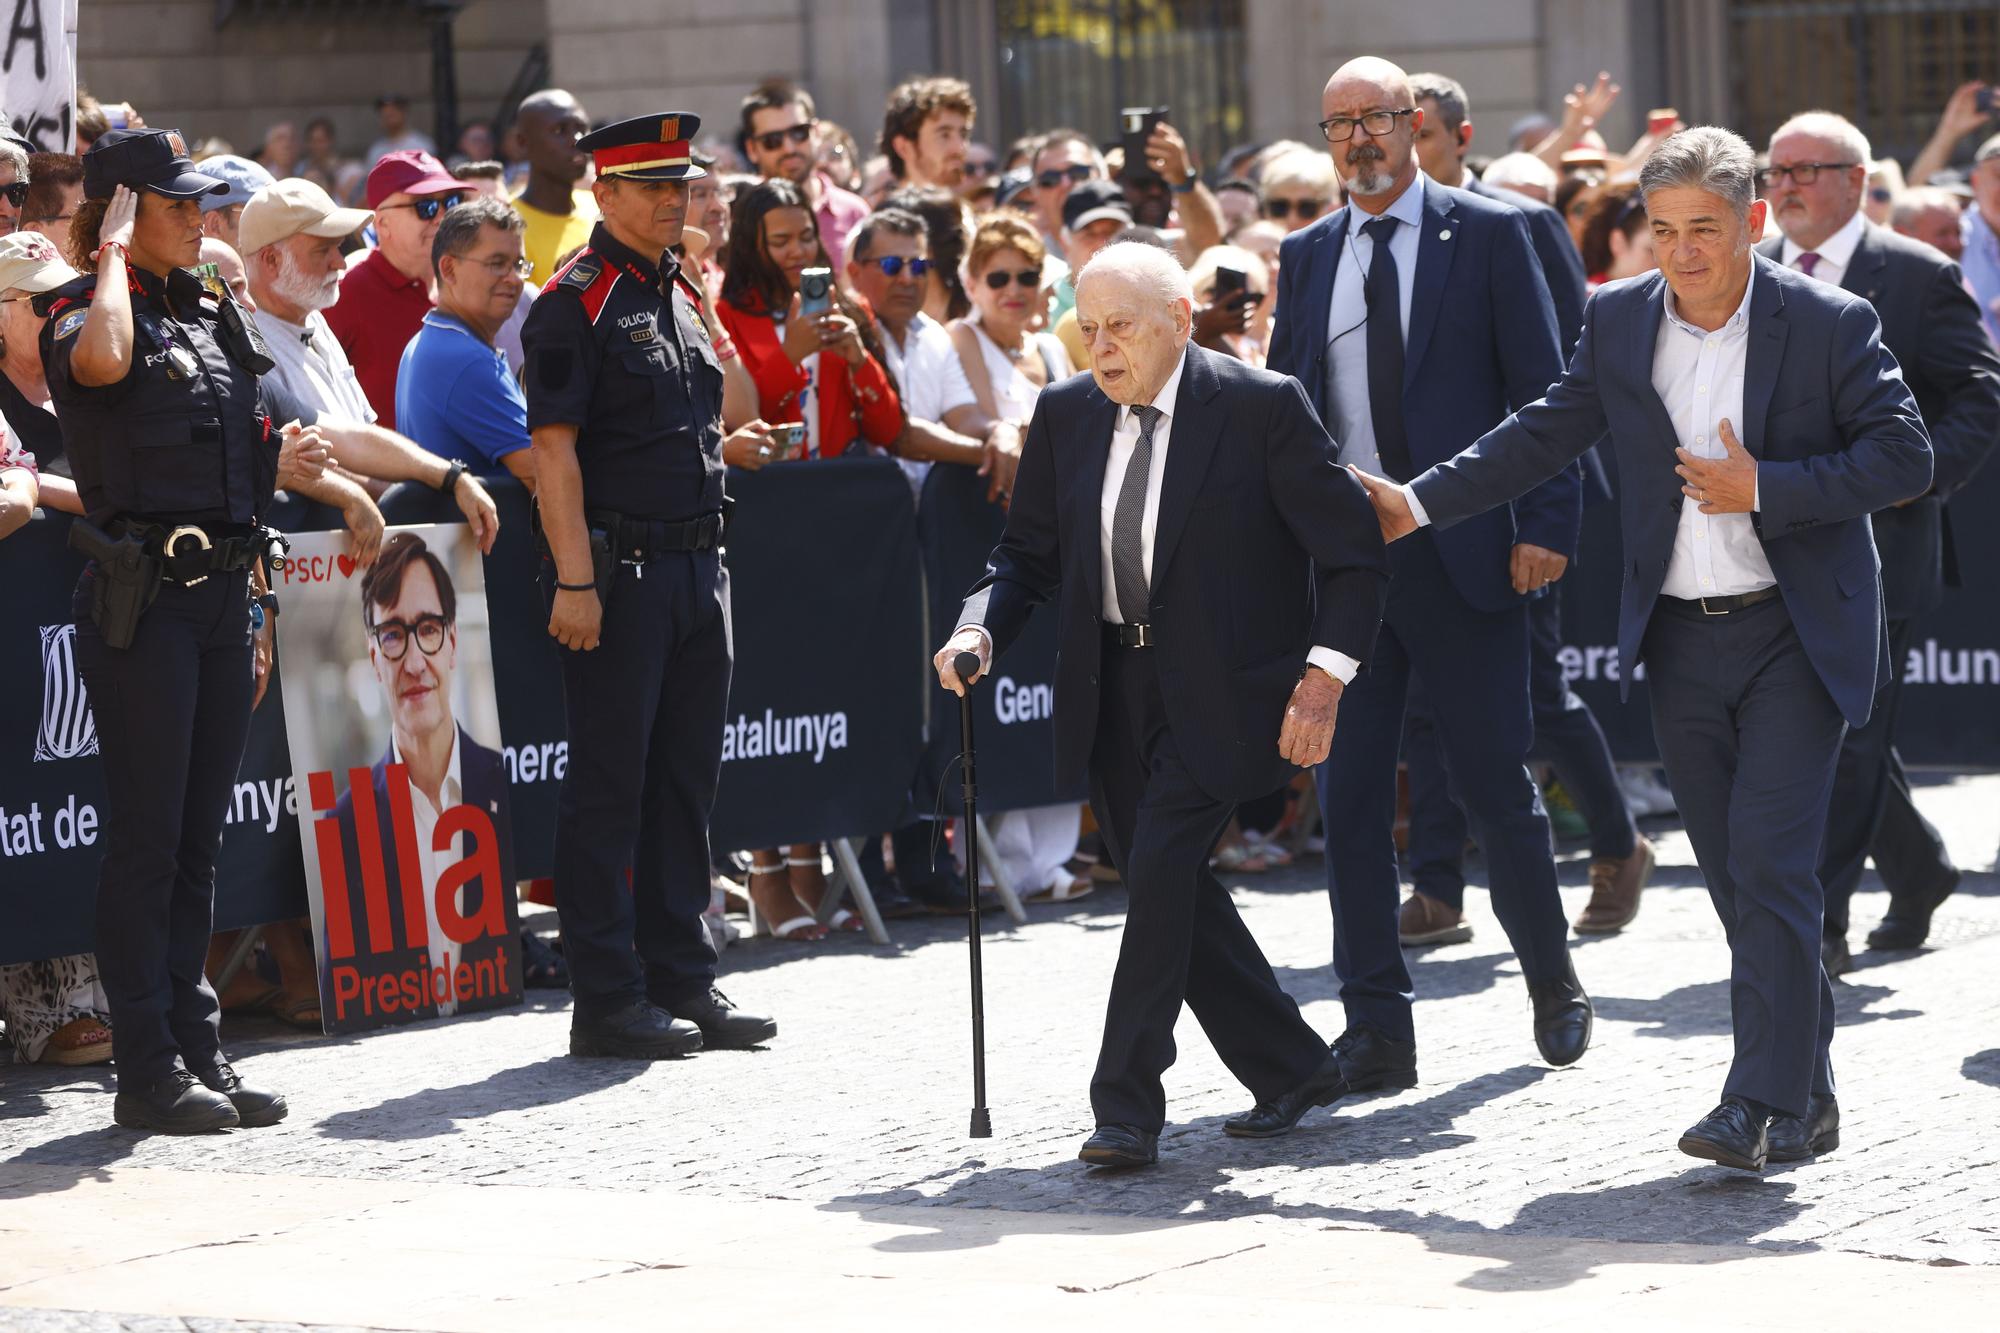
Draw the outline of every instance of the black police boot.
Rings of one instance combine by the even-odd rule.
[[[706,993],[666,1006],[675,1018],[696,1024],[700,1030],[703,1046],[708,1049],[749,1048],[771,1040],[777,1034],[777,1024],[773,1018],[752,1015],[737,1009],[719,989],[710,986]]]
[[[218,1055],[212,1067],[196,1071],[200,1082],[212,1091],[223,1094],[236,1109],[241,1127],[248,1128],[274,1125],[285,1119],[288,1113],[288,1104],[281,1094],[253,1088],[246,1085],[227,1060]]]
[[[702,1030],[691,1022],[683,1022],[642,999],[601,1018],[587,1019],[580,1015],[573,1016],[570,1049],[571,1056],[646,1059],[676,1058],[700,1050],[703,1044]]]
[[[240,1123],[239,1113],[227,1096],[203,1086],[192,1073],[178,1067],[149,1086],[129,1088],[121,1077],[114,1103],[114,1119],[120,1126],[163,1134],[200,1134],[234,1128]]]

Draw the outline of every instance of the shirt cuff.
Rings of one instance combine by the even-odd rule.
[[[1755,478],[1753,482],[1753,497],[1752,512],[1761,512],[1761,487],[1760,478]]]
[[[1361,666],[1357,659],[1326,647],[1314,646],[1308,653],[1308,665],[1319,667],[1344,685],[1350,683]]]
[[[1399,484],[1399,488],[1406,501],[1414,521],[1418,527],[1431,526],[1431,521],[1426,510],[1416,496],[1412,484]]]

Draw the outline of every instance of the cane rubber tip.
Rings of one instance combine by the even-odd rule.
[[[977,1108],[972,1112],[969,1136],[975,1138],[992,1138],[992,1128],[989,1109],[984,1108]]]
[[[960,652],[954,656],[953,666],[961,681],[969,685],[980,670],[980,659],[976,653],[968,652]]]

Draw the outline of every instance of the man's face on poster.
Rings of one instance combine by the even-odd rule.
[[[439,590],[428,561],[411,560],[392,605],[373,607],[374,619],[369,648],[371,666],[389,704],[397,736],[424,737],[453,725],[450,698],[450,679],[455,668],[456,627],[444,618]]]

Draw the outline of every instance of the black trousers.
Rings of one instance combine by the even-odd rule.
[[[97,567],[86,567],[75,593],[76,659],[89,693],[106,783],[104,846],[97,893],[97,961],[109,1004],[118,1079],[139,1086],[152,1085],[181,1062],[196,1071],[213,1064],[219,1052],[219,1005],[203,971],[213,920],[215,868],[230,796],[246,745],[254,688],[247,571],[213,575],[195,587],[163,586],[127,649],[106,647],[88,614]]]
[[[1529,757],[1548,760],[1588,826],[1592,860],[1625,859],[1635,850],[1637,830],[1617,784],[1616,770],[1605,736],[1587,704],[1569,687],[1559,655],[1562,646],[1560,584],[1526,602],[1529,630],[1529,691],[1535,730]],[[1463,908],[1463,856],[1468,830],[1463,809],[1450,785],[1429,701],[1420,685],[1412,684],[1402,754],[1407,768],[1411,807],[1408,859],[1415,888],[1454,908]]]
[[[1903,688],[1903,673],[1915,625],[1909,618],[1889,623],[1891,676],[1877,695],[1869,723],[1846,733],[1837,765],[1825,842],[1819,858],[1819,873],[1826,894],[1824,930],[1827,937],[1845,939],[1850,925],[1850,904],[1870,854],[1894,897],[1927,898],[1950,880],[1955,870],[1938,831],[1915,807],[1900,757],[1894,746],[1894,734]]]
[[[1091,777],[1091,805],[1128,892],[1128,911],[1107,1008],[1102,1048],[1090,1091],[1096,1122],[1127,1124],[1158,1133],[1166,1119],[1162,1075],[1175,1059],[1174,1027],[1184,1001],[1190,1007],[1223,1062],[1258,1102],[1273,1099],[1307,1079],[1328,1051],[1278,981],[1207,861],[1235,806],[1210,796],[1189,776],[1166,719],[1153,650],[1106,645]]]
[[[610,589],[599,647],[586,653],[558,647],[563,660],[569,763],[560,794],[554,848],[554,886],[578,1016],[601,1017],[643,998],[665,1006],[705,992],[714,980],[716,955],[703,920],[712,881],[708,829],[719,777],[724,716],[732,664],[727,573],[713,551],[664,555],[637,570],[621,564]],[[545,595],[553,602],[553,568],[544,565]]]
[[[1845,722],[1806,655],[1781,598],[1718,617],[1662,598],[1643,639],[1654,725],[1664,768],[1731,950],[1730,1007],[1736,1053],[1723,1091],[1761,1101],[1787,1113],[1805,1114],[1808,1094],[1833,1094],[1829,1054],[1835,1019],[1832,989],[1821,963],[1822,892],[1816,869]]]
[[[1413,1041],[1412,983],[1398,935],[1400,873],[1393,838],[1398,758],[1409,682],[1419,678],[1429,693],[1454,790],[1469,811],[1489,866],[1494,909],[1529,982],[1570,978],[1569,928],[1559,893],[1546,813],[1524,761],[1533,737],[1528,685],[1527,614],[1520,606],[1489,613],[1470,606],[1452,585],[1431,533],[1425,529],[1390,548],[1392,579],[1374,658],[1344,690],[1331,754],[1317,769],[1335,933],[1334,961],[1349,1025],[1369,1024],[1400,1040]]]

